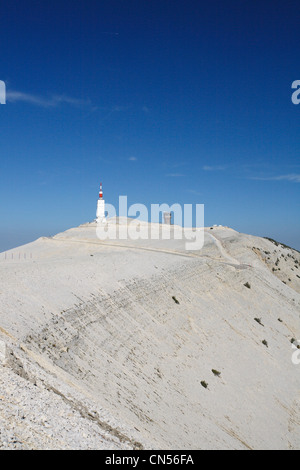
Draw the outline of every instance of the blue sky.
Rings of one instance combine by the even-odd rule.
[[[128,195],[128,203],[205,204],[205,225],[224,224],[242,232],[271,237],[300,249],[300,177],[299,138],[300,106],[292,103],[292,81],[300,80],[299,57],[300,31],[300,1],[238,0],[219,1],[163,0],[53,0],[49,2],[11,0],[0,5],[0,40],[1,48],[0,79],[6,82],[8,104],[0,106],[0,221],[0,252],[42,236],[47,236],[94,219],[100,181],[103,181],[105,200],[117,206],[119,195]]]

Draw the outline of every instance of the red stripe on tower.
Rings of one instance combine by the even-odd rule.
[[[102,183],[100,183],[100,187],[99,198],[102,199],[103,195],[102,187]]]

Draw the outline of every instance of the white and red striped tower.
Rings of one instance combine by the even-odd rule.
[[[103,196],[102,183],[100,183],[99,199],[98,199],[96,216],[98,224],[99,222],[104,222],[106,221],[105,216],[105,201],[103,198]]]

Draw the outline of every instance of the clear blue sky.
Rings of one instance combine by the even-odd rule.
[[[0,40],[1,48],[0,77],[7,85],[7,105],[0,105],[0,222],[0,251],[22,244],[43,235],[47,236],[94,219],[99,183],[103,182],[106,201],[117,205],[119,195],[127,195],[129,203],[201,203],[205,204],[205,225],[224,224],[242,232],[271,237],[300,249],[300,173],[299,144],[300,105],[294,105],[291,100],[293,80],[299,80],[300,1],[240,0],[82,0],[22,1],[10,0],[0,5]]]

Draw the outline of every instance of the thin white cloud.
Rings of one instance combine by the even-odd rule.
[[[191,194],[199,196],[203,194],[201,193],[196,190],[191,189],[187,189],[187,192],[191,193]]]
[[[179,173],[171,173],[166,175],[168,177],[183,177],[186,175]]]
[[[129,108],[126,106],[115,105],[110,108],[102,108],[103,111],[106,111],[106,114],[101,118],[100,123],[101,125],[114,115],[127,110]]]
[[[183,166],[185,166],[189,163],[186,160],[184,161],[180,161],[176,163],[174,163],[168,166],[171,167],[169,168],[175,169],[179,168]]]
[[[250,177],[249,179],[260,181],[286,181],[300,183],[300,174],[288,174],[286,175],[271,176],[261,177],[256,176],[254,177]]]
[[[62,104],[67,104],[73,106],[79,107],[91,105],[90,100],[86,100],[74,98],[66,95],[53,95],[49,98],[45,98],[40,96],[18,91],[8,90],[6,94],[6,100],[13,103],[22,102],[34,105],[41,107],[49,108],[53,108],[57,107]]]
[[[131,156],[131,158],[130,156],[128,160],[131,161],[137,161],[137,158],[133,156]]]
[[[202,170],[203,169],[205,171],[222,171],[226,170],[226,167],[224,166],[218,165],[216,166],[203,166]]]

